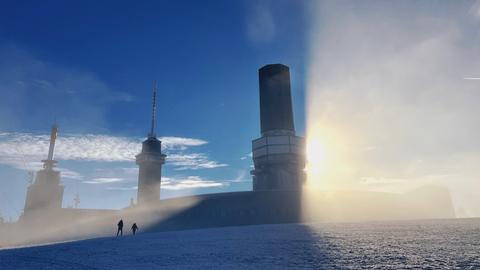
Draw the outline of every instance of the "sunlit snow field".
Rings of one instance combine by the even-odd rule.
[[[291,224],[233,227],[198,230],[141,234],[134,236],[103,238],[28,248],[0,250],[0,269],[208,269],[297,269],[301,268],[322,269],[403,269],[407,268],[420,269],[480,269],[480,219],[458,219],[456,220],[437,220],[392,222]]]

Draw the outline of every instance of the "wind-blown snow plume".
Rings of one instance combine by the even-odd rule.
[[[446,2],[438,3],[410,1],[395,2],[371,1],[321,1],[309,6],[312,23],[308,85],[308,129],[310,182],[315,181],[321,186],[329,188],[378,190],[398,192],[425,184],[435,184],[449,187],[453,195],[457,208],[464,208],[466,216],[479,215],[480,196],[471,190],[480,190],[479,176],[480,150],[478,142],[480,127],[477,117],[480,113],[480,81],[473,79],[480,75],[480,38],[478,14],[478,2]]]

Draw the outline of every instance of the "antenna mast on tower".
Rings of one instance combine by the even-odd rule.
[[[148,136],[150,138],[155,138],[156,136],[155,132],[156,124],[156,93],[157,95],[156,81],[154,81],[153,84],[152,103],[152,115],[151,124],[151,128],[150,132]]]
[[[52,170],[55,165],[56,161],[54,160],[53,159],[54,150],[56,138],[57,137],[58,127],[55,123],[52,127],[50,139],[50,142],[48,156],[46,160],[42,160],[44,168],[48,170]]]

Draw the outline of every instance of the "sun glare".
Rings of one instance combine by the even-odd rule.
[[[307,176],[307,185],[319,186],[322,175],[325,175],[327,164],[326,147],[324,142],[321,137],[317,132],[312,132],[307,138],[306,154],[307,160],[306,168]]]

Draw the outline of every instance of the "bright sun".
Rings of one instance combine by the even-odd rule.
[[[326,148],[324,142],[318,134],[312,133],[307,138],[306,154],[307,162],[306,169],[308,181],[307,182],[308,185],[318,185],[322,176],[326,170]]]

